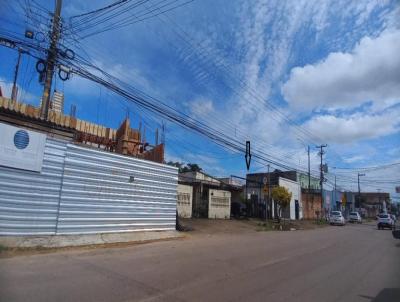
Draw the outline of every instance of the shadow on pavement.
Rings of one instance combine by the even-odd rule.
[[[382,290],[379,293],[375,298],[373,297],[368,296],[364,295],[359,295],[359,296],[370,300],[373,302],[399,302],[400,300],[400,288],[386,288]]]

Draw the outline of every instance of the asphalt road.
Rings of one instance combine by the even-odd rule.
[[[121,248],[71,251],[0,259],[0,301],[137,301],[326,301],[400,301],[400,240],[393,239],[390,231],[378,231],[375,226],[362,224],[339,227],[328,227],[314,230],[285,232],[240,232],[232,234],[221,233],[216,235],[200,234],[187,239],[152,243]]]

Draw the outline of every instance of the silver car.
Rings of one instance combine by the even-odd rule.
[[[359,213],[357,212],[350,212],[349,217],[349,222],[352,223],[362,223],[362,219]]]
[[[339,211],[332,211],[330,214],[329,223],[332,225],[340,225],[344,226],[345,224],[345,220],[341,212]]]

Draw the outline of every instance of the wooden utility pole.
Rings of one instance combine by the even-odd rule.
[[[46,65],[46,75],[43,94],[42,99],[42,103],[41,110],[40,114],[42,118],[47,120],[50,103],[51,88],[52,84],[52,80],[54,73],[57,56],[57,46],[60,36],[61,14],[62,0],[56,0],[55,12],[54,13],[52,25],[52,31],[50,37],[50,45],[47,58]]]

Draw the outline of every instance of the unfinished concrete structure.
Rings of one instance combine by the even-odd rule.
[[[148,160],[160,163],[164,163],[164,144],[151,144],[143,139],[140,130],[131,128],[129,118],[126,118],[118,129],[114,129],[75,118],[71,116],[65,115],[59,110],[50,110],[48,120],[44,120],[40,118],[40,108],[27,104],[0,97],[0,120],[8,123],[27,126],[31,128],[43,131],[58,131],[64,133],[68,132],[75,142],[97,148],[103,150]]]

